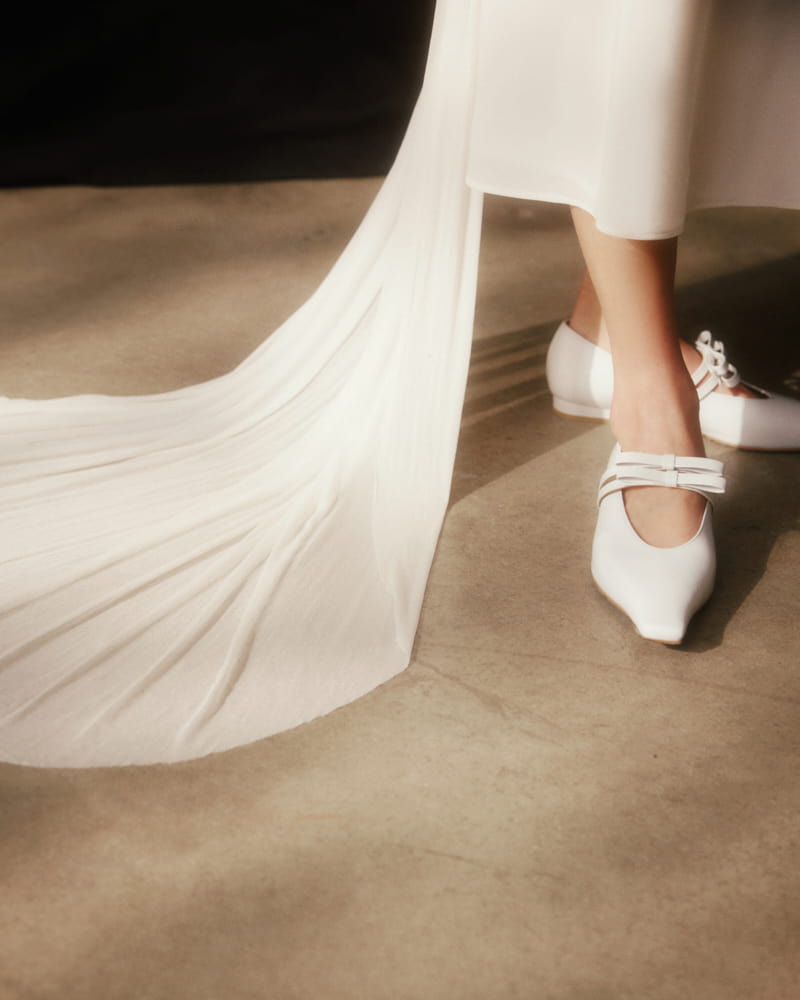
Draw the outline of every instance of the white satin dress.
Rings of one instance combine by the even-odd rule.
[[[720,205],[800,208],[800,2],[792,0],[487,0],[481,4],[476,89],[467,182],[485,192],[577,205],[594,215],[599,227],[610,234],[645,239],[679,234],[688,210]]]
[[[176,761],[227,749],[312,719],[367,692],[406,667],[448,494],[469,356],[480,230],[481,189],[582,204],[612,232],[658,235],[679,229],[687,203],[796,204],[797,187],[779,165],[785,148],[797,154],[797,141],[768,120],[762,131],[772,155],[742,160],[737,142],[759,125],[736,117],[764,51],[771,50],[783,73],[777,95],[797,73],[781,53],[798,17],[776,0],[724,0],[747,20],[730,28],[750,60],[744,81],[729,63],[725,40],[688,30],[709,15],[696,0],[439,0],[423,91],[394,166],[358,232],[314,296],[229,375],[175,392],[141,397],[81,396],[44,401],[0,397],[0,758],[33,765],[80,766]],[[685,163],[702,121],[735,144]],[[722,82],[694,108],[708,59]],[[756,8],[766,10],[774,35],[755,16]],[[663,36],[668,42],[662,59],[651,59]],[[659,21],[657,33],[641,13],[645,8]],[[565,119],[577,108],[581,119],[572,128]],[[600,121],[586,96],[607,112]]]

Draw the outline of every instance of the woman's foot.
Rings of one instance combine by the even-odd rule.
[[[703,457],[705,453],[699,422],[699,407],[698,398],[690,379],[678,379],[676,385],[670,385],[667,379],[660,372],[646,391],[639,385],[636,396],[626,397],[616,393],[611,410],[611,426],[622,451],[652,454]],[[700,495],[691,491],[658,487],[632,487],[623,492],[625,508],[632,526],[640,537],[651,545],[664,548],[683,544],[695,535],[702,521],[706,500]]]
[[[642,637],[668,643],[680,643],[694,614],[710,596],[714,583],[716,559],[708,495],[725,492],[722,463],[714,460],[625,452],[615,447],[601,480],[598,498],[599,509],[592,545],[592,576],[597,587],[612,603],[625,612]],[[658,548],[644,542],[634,530],[622,494],[635,492],[632,484],[638,484],[637,489],[661,490],[665,494],[698,493],[703,503],[703,513],[697,529],[685,544]]]

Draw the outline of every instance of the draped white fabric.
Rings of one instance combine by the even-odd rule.
[[[224,377],[166,394],[124,398],[85,396],[43,401],[0,399],[0,755],[7,760],[43,765],[80,766],[180,760],[242,744],[311,719],[364,693],[406,667],[448,494],[470,346],[482,198],[464,185],[473,82],[477,3],[473,0],[439,0],[423,91],[395,165],[351,243],[313,297],[240,366]]]
[[[448,493],[470,346],[482,196],[466,187],[583,205],[610,232],[643,237],[677,232],[688,207],[705,204],[800,205],[800,131],[796,127],[798,4],[774,0],[439,0],[424,87],[397,160],[361,227],[316,294],[242,364],[222,378],[171,393],[129,398],[86,396],[46,401],[0,400],[0,757],[20,762],[70,766],[180,760],[242,744],[314,718],[370,690],[406,666]]]
[[[763,205],[800,209],[800,4],[794,0],[491,0],[480,5],[476,98],[467,181],[482,191],[581,206],[594,215],[601,230],[630,238],[661,238],[680,232],[689,209],[723,205]]]

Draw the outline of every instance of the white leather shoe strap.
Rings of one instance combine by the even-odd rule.
[[[692,374],[692,379],[701,400],[705,398],[713,392],[720,383],[724,383],[730,389],[740,383],[741,379],[736,368],[728,362],[723,342],[719,341],[713,341],[710,332],[706,330],[701,333],[696,340],[694,345],[702,357],[701,363]]]
[[[659,486],[688,489],[703,495],[724,493],[726,486],[722,463],[716,460],[691,456],[657,455],[635,452],[619,452],[610,463],[601,480],[598,496],[598,504],[611,493],[635,486]]]

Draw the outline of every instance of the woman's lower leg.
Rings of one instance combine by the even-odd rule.
[[[588,271],[586,268],[582,277],[575,304],[569,322],[571,327],[587,340],[605,350],[610,351],[610,342],[607,327],[603,317],[599,299]],[[687,341],[680,339],[679,345],[684,362],[689,372],[694,372],[701,363],[702,357],[698,350]],[[742,382],[731,388],[720,382],[715,391],[720,393],[752,398],[755,394]]]
[[[607,335],[614,367],[614,395],[611,410],[611,426],[622,449],[659,454],[704,456],[697,395],[684,360],[673,311],[674,277],[677,240],[631,240],[607,235],[597,230],[593,218],[583,210],[573,208],[573,219],[588,270],[588,280],[584,280],[572,320],[577,331],[590,339]],[[625,501],[631,523],[644,539],[654,545],[670,546],[682,543],[696,533],[706,501],[693,492],[646,487],[626,490]],[[599,304],[599,311],[591,305],[593,295]]]

